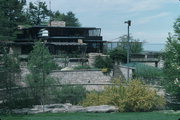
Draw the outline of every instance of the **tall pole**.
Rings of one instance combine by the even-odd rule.
[[[51,8],[51,0],[49,0],[49,8],[51,13],[52,13]],[[52,18],[50,14],[50,21],[49,25],[51,26],[51,24]]]
[[[130,38],[130,34],[129,30],[131,29],[129,29],[131,25],[131,20],[130,20],[123,22],[128,24],[127,38],[127,64],[129,64],[130,58],[130,48],[129,44]],[[129,80],[129,67],[128,65],[127,76],[127,80]]]
[[[129,64],[129,60],[130,62],[129,58],[130,54],[129,56],[130,49],[128,48],[130,48],[129,43],[130,39],[129,28],[130,27],[128,23],[128,29],[127,34],[128,32],[127,37],[127,64]]]

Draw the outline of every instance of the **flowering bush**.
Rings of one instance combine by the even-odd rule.
[[[151,88],[144,84],[139,80],[133,80],[124,85],[120,82],[118,82],[116,81],[114,86],[108,87],[102,92],[101,93],[95,92],[88,93],[85,100],[84,99],[83,104],[84,106],[97,105],[101,105],[105,104],[118,106],[120,112],[129,111],[149,111],[151,110],[163,108],[165,105],[165,101],[164,97],[157,95],[156,91],[151,89]]]

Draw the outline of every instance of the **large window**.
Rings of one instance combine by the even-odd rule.
[[[89,36],[100,36],[101,32],[101,29],[92,29],[94,30],[89,30]]]

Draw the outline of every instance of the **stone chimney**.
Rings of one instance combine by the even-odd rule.
[[[66,26],[66,22],[64,21],[52,21],[50,22],[52,23],[47,26],[60,27],[65,27]]]

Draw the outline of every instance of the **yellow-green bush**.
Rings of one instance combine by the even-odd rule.
[[[86,106],[97,105],[101,105],[105,104],[118,106],[119,107],[119,111],[123,112],[126,111],[149,111],[151,110],[163,108],[165,104],[165,100],[164,97],[160,96],[157,95],[156,91],[152,89],[148,86],[144,84],[139,80],[133,80],[124,84],[121,83],[116,80],[115,85],[110,87],[105,88],[105,90],[104,91],[99,93],[94,91],[87,94],[86,98],[83,102],[83,105]]]

